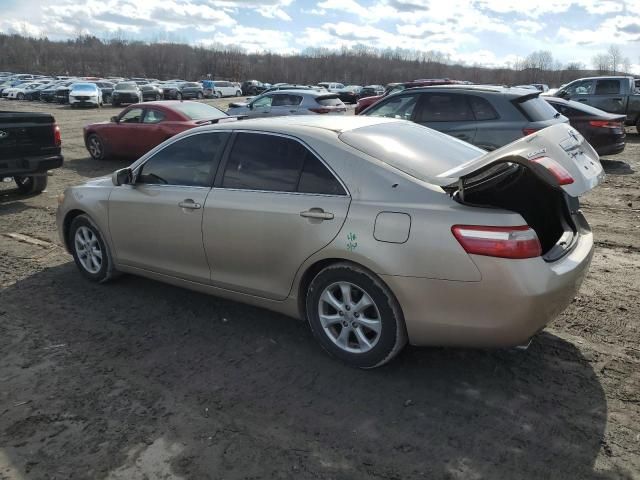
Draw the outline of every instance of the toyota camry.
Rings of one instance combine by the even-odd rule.
[[[194,128],[169,139],[142,156],[129,167],[66,190],[59,199],[57,222],[59,234],[82,275],[95,282],[106,282],[119,272],[139,275],[280,312],[307,321],[314,336],[326,351],[350,365],[368,369],[383,364],[395,356],[406,343],[423,346],[509,347],[523,345],[570,304],[588,270],[593,251],[593,235],[579,207],[579,196],[596,186],[604,175],[597,154],[579,133],[566,124],[555,124],[490,153],[444,134],[404,120],[370,117],[293,116],[278,118],[237,121]]]

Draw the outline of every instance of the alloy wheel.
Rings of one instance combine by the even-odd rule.
[[[88,143],[88,149],[91,156],[95,159],[100,159],[102,156],[103,150],[101,142],[95,135],[89,138]]]
[[[350,353],[364,353],[372,349],[378,342],[381,335],[382,325],[381,316],[377,306],[370,295],[361,288],[351,283],[342,281],[331,284],[325,288],[320,297],[318,304],[318,311],[319,319],[325,334],[339,348]]]
[[[99,272],[102,266],[102,251],[97,236],[92,230],[85,226],[81,226],[76,231],[74,241],[76,253],[79,261],[83,268],[88,272],[92,274],[95,274]]]

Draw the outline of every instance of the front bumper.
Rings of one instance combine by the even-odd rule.
[[[69,104],[71,105],[84,106],[97,106],[99,105],[99,101],[97,97],[84,97],[80,98],[74,97],[69,97]]]
[[[588,270],[593,254],[593,237],[585,221],[586,228],[580,235],[577,243],[571,252],[556,262],[548,263],[541,258],[514,260],[471,255],[482,275],[482,279],[477,282],[448,281],[413,277],[381,276],[396,296],[404,313],[409,342],[414,345],[477,347],[510,347],[525,344],[529,338],[542,329],[569,305],[577,292]]]

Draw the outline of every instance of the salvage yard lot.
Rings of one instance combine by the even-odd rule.
[[[154,479],[368,478],[397,479],[640,478],[640,135],[629,129],[627,149],[604,164],[609,173],[605,182],[583,199],[583,209],[596,234],[597,248],[589,275],[574,303],[523,351],[408,348],[388,366],[372,371],[357,371],[325,356],[304,324],[270,312],[127,275],[104,286],[85,281],[59,243],[55,227],[56,197],[67,187],[127,165],[127,160],[92,161],[83,145],[82,126],[114,116],[120,109],[82,110],[38,103],[0,102],[1,109],[52,112],[61,127],[65,166],[52,172],[47,192],[30,197],[18,194],[11,182],[0,186],[0,479]],[[205,101],[225,107],[231,99]]]

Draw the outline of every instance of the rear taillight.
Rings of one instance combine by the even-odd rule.
[[[589,121],[589,124],[594,127],[604,128],[621,129],[622,127],[622,123],[620,122],[609,121],[599,120],[591,120],[593,121]]]
[[[309,108],[309,111],[320,114],[330,113],[331,111],[331,109],[327,108]]]
[[[542,253],[541,246],[535,231],[528,226],[501,227],[495,226],[456,225],[451,228],[453,234],[467,253],[486,256],[514,259],[523,259],[537,257]]]
[[[532,159],[530,161],[540,165],[547,169],[557,180],[559,185],[568,185],[574,183],[574,180],[570,173],[561,165],[555,161],[548,157],[540,157]]]
[[[56,124],[53,125],[54,142],[55,146],[61,146],[61,134],[59,126]]]
[[[532,134],[538,131],[540,129],[536,128],[524,128],[522,131],[524,136],[527,136]]]

